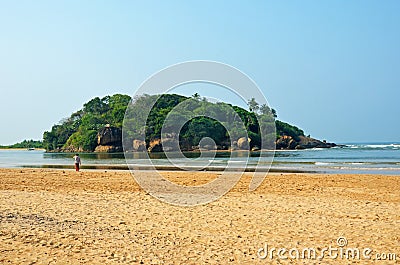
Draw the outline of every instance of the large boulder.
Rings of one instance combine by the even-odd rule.
[[[251,149],[251,151],[258,151],[261,149],[257,146],[253,146]]]
[[[122,146],[122,131],[121,129],[116,127],[107,126],[101,129],[100,129],[97,135],[97,141],[98,145],[102,145],[105,146],[109,145],[116,146]]]
[[[293,141],[296,141],[290,136],[288,136],[284,135],[286,136],[281,136],[276,142],[276,149],[289,149],[289,146],[292,145],[297,145],[297,143],[294,144]]]
[[[167,152],[175,151],[179,151],[179,144],[178,137],[174,134],[165,134],[163,138],[161,139],[154,139],[149,143],[148,152],[160,152],[164,151]]]
[[[122,148],[121,146],[107,145],[100,145],[95,148],[94,152],[107,153],[118,152],[122,152]]]
[[[233,141],[232,144],[233,145],[228,145],[228,151],[234,151],[238,150],[238,148],[237,141]]]
[[[98,146],[95,148],[95,152],[121,152],[122,150],[122,133],[121,129],[107,125],[107,126],[99,130],[97,136],[97,142]]]
[[[151,141],[150,140],[149,146],[147,150],[149,151],[147,152],[161,152],[162,150],[162,148],[161,139],[155,139]]]
[[[292,139],[289,140],[287,148],[292,150],[295,149],[298,144],[296,140],[292,138]]]
[[[238,139],[237,142],[238,149],[243,150],[249,150],[250,148],[250,143],[251,139],[250,138],[242,137]]]
[[[136,151],[146,151],[146,145],[145,141],[141,140],[139,140],[135,139],[134,141],[133,139],[133,150]]]

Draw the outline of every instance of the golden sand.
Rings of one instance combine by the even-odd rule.
[[[245,175],[234,189],[220,199],[207,205],[191,207],[178,207],[161,202],[149,195],[138,186],[129,172],[103,171],[86,171],[78,173],[68,170],[16,169],[0,169],[0,264],[165,264],[353,264],[391,264],[400,263],[400,176],[295,174],[269,174],[260,187],[254,192],[248,191],[251,174]],[[347,239],[347,245],[341,249],[371,249],[370,258],[350,259],[326,255],[321,259],[297,258],[294,250],[288,260],[283,259],[290,255],[286,252],[279,258],[276,252],[262,260],[260,248],[292,249],[301,251],[307,248],[317,249],[319,258],[324,247],[338,247],[337,240],[340,236]],[[164,172],[164,176],[172,181],[187,185],[198,185],[216,178],[220,173],[206,173]],[[397,254],[396,260],[384,261],[376,260],[378,254]],[[393,259],[394,255],[386,255],[387,259]]]

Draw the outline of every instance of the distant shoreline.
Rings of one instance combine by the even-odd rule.
[[[0,147],[0,150],[12,150],[16,151],[20,150],[24,150],[28,151],[30,149],[28,148],[12,148],[4,147]],[[31,150],[40,151],[46,151],[46,149],[42,148],[35,148]]]

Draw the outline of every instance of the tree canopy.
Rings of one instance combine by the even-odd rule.
[[[36,140],[32,140],[32,139],[30,140],[24,140],[21,142],[6,146],[0,146],[0,149],[4,149],[21,148],[43,148],[43,144],[42,141]]]
[[[96,136],[99,129],[109,124],[113,126],[121,128],[126,108],[131,99],[128,95],[116,94],[112,96],[106,96],[102,98],[96,97],[84,104],[82,109],[74,113],[68,118],[64,119],[58,124],[54,125],[50,131],[43,132],[43,146],[49,151],[66,149],[70,147],[84,151],[93,151],[97,144],[96,140]]]

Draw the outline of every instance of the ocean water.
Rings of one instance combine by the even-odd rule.
[[[314,149],[297,151],[277,152],[274,161],[274,166],[291,168],[291,167],[320,172],[335,173],[354,173],[381,174],[400,175],[400,143],[349,143],[343,148],[337,147],[329,149]]]
[[[168,168],[172,166],[177,167],[196,169],[203,168],[222,170],[227,166],[233,166],[239,169],[245,167],[250,169],[257,167],[265,171],[269,169],[269,162],[274,154],[271,171],[294,172],[357,173],[400,175],[400,143],[349,143],[344,147],[338,147],[327,149],[316,149],[268,152],[263,154],[259,152],[252,152],[247,160],[247,153],[237,152],[233,153],[227,152],[217,152],[215,156],[211,153],[205,153],[201,156],[197,153],[185,153],[185,158],[166,159],[164,154],[150,154],[151,162],[147,158],[147,153],[134,153],[129,155],[129,162],[132,166],[145,169],[151,164],[157,167]],[[62,153],[46,153],[40,150],[0,150],[0,167],[7,168],[11,167],[18,168],[23,167],[72,168],[73,164],[72,154]],[[84,168],[104,168],[127,169],[124,153],[105,154],[83,153],[80,154]]]

